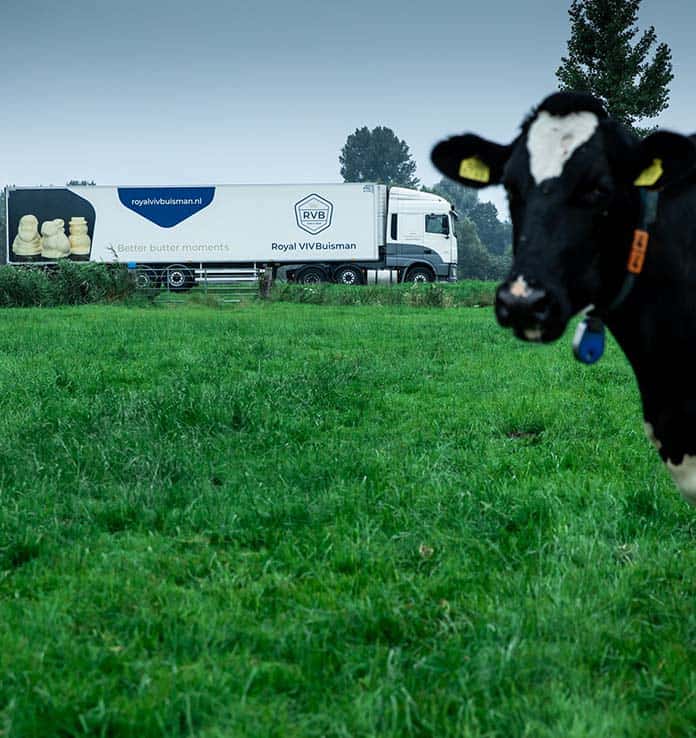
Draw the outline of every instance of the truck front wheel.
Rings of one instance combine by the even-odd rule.
[[[326,273],[319,267],[306,267],[298,273],[296,280],[299,284],[305,284],[305,285],[322,283],[326,281]]]
[[[339,267],[334,274],[334,281],[339,284],[348,285],[359,285],[363,284],[364,280],[362,271],[358,268],[349,264],[348,266]]]
[[[430,268],[417,266],[409,269],[404,280],[407,282],[420,283],[433,282],[435,278],[433,271]]]

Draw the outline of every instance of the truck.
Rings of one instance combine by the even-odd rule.
[[[138,283],[143,287],[165,285],[174,291],[189,289],[206,273],[224,274],[243,268],[283,269],[288,280],[308,284],[329,281],[355,286],[382,272],[399,282],[456,281],[457,247],[453,220],[457,215],[449,202],[436,194],[374,183],[333,184],[174,186],[125,186],[7,187],[6,192],[6,261],[10,264],[54,264],[62,259],[127,264],[136,270]]]

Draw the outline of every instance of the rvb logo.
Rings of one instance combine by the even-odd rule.
[[[316,234],[330,227],[333,213],[333,204],[324,198],[316,194],[311,194],[301,200],[295,204],[295,208],[296,220],[299,227],[310,234]]]

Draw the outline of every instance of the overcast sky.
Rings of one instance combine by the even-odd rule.
[[[361,126],[387,125],[409,144],[423,184],[433,184],[439,177],[428,161],[430,148],[442,136],[469,129],[508,143],[527,110],[556,88],[555,71],[567,47],[569,0],[442,0],[438,2],[297,0],[290,2],[215,0],[63,0],[10,0],[2,10],[3,41],[0,51],[6,93],[0,123],[0,181],[19,185],[64,183],[69,179],[94,179],[100,184],[164,184],[320,182],[340,181],[338,154],[348,135]],[[640,27],[655,26],[660,40],[671,46],[676,78],[671,87],[671,106],[659,123],[686,132],[696,131],[696,99],[691,90],[695,69],[696,4],[691,0],[642,0]],[[502,203],[501,192],[491,191],[493,202]]]

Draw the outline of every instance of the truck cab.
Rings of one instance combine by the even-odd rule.
[[[385,253],[386,268],[397,269],[401,277],[400,281],[456,281],[457,240],[454,234],[454,212],[449,202],[436,194],[395,187],[389,189]]]

